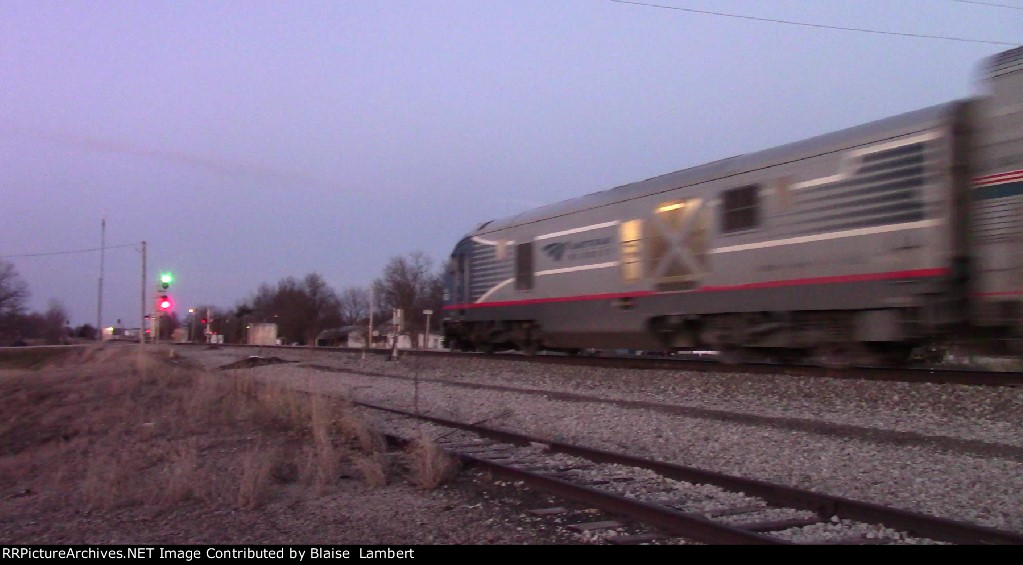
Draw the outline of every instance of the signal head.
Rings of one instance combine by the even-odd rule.
[[[162,289],[167,289],[174,280],[172,273],[162,273],[160,277],[160,281]]]
[[[160,310],[166,312],[171,310],[173,306],[172,302],[169,297],[170,296],[165,295],[161,295],[158,300],[158,305]]]

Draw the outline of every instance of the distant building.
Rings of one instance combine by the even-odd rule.
[[[247,334],[246,343],[250,345],[278,345],[277,330],[277,324],[271,323],[253,323],[247,325]]]
[[[317,337],[315,345],[326,347],[340,347],[361,348],[365,347],[365,338],[366,328],[363,324],[359,326],[350,326],[322,331]],[[438,334],[430,334],[425,340],[422,333],[415,333],[403,332],[397,335],[397,349],[413,349],[414,339],[419,348],[441,349],[442,336]],[[372,348],[390,348],[394,339],[395,327],[391,321],[385,321],[376,325],[373,332],[372,343]]]
[[[361,347],[363,339],[361,328],[354,326],[348,326],[321,331],[317,336],[314,344],[319,347]],[[352,345],[353,340],[357,341],[359,345]]]
[[[125,340],[132,339],[138,340],[139,328],[106,327],[102,329],[102,340],[121,339]]]

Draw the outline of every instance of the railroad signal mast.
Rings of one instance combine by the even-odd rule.
[[[174,280],[173,274],[165,272],[160,274],[159,284],[156,290],[154,314],[152,321],[152,338],[154,342],[159,341],[161,321],[163,317],[170,314],[173,310],[173,301],[169,293],[169,289]]]

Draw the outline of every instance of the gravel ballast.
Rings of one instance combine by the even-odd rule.
[[[1014,531],[1023,531],[1023,463],[1016,448],[1023,447],[1023,391],[1014,388],[902,383],[778,376],[623,370],[529,364],[492,358],[440,359],[406,358],[395,363],[373,356],[275,349],[272,355],[299,362],[237,371],[305,390],[350,396],[354,400],[412,410],[416,400],[414,381],[361,374],[366,372],[418,378],[418,406],[423,413],[471,422],[493,417],[488,426],[729,473]],[[612,400],[632,400],[758,417],[752,419],[687,416],[605,402],[565,401],[535,391],[565,392]],[[211,370],[252,354],[252,349],[189,350],[181,353]],[[465,383],[531,389],[533,393],[466,388]],[[785,425],[794,419],[827,424],[822,432]],[[302,366],[304,362],[331,367],[330,372]]]

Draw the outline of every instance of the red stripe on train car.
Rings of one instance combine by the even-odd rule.
[[[518,306],[535,304],[647,297],[657,295],[687,293],[736,291],[807,285],[850,283],[915,278],[929,278],[949,275],[950,268],[933,268],[888,272],[782,280],[721,286],[707,286],[689,291],[669,291],[663,292],[649,291],[568,296],[453,305],[444,307],[445,310],[450,310],[510,306]]]
[[[974,181],[973,185],[979,187],[990,186],[1009,183],[1014,181],[1023,180],[1023,172],[1021,174],[983,181]]]
[[[994,179],[999,179],[1006,176],[1023,174],[1023,169],[1019,170],[1011,171],[1006,172],[978,177],[974,179],[974,182],[981,182],[988,181]]]
[[[637,292],[599,294],[529,299],[508,301],[500,301],[481,303],[475,303],[445,306],[446,310],[489,307],[514,306],[533,304],[565,302],[580,301],[605,300],[624,298],[632,298],[655,295],[660,293],[650,291],[641,291]]]

